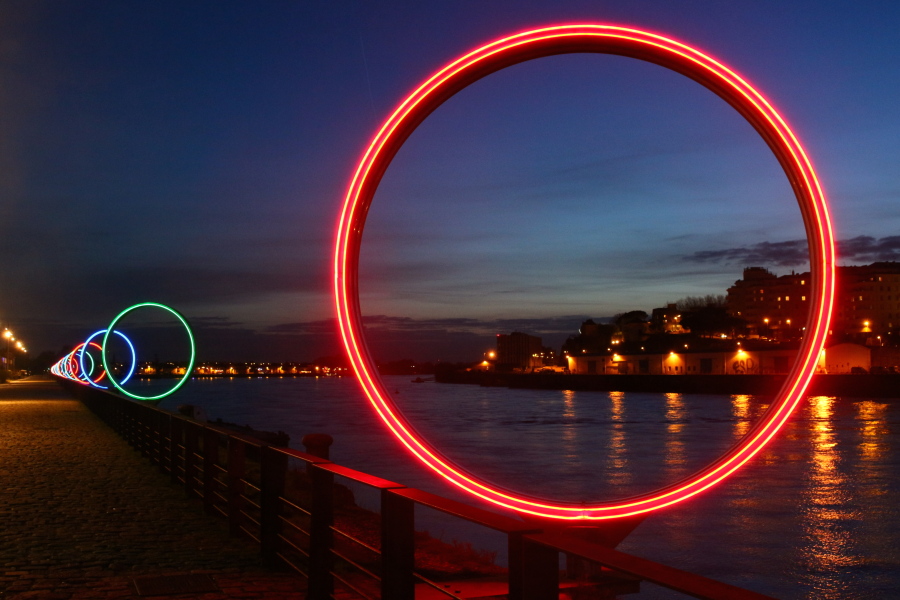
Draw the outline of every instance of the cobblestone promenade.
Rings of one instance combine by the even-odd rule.
[[[35,379],[0,385],[0,600],[95,600],[139,598],[132,578],[207,573],[221,591],[151,596],[162,600],[194,598],[205,600],[247,599],[302,600],[305,583],[298,575],[262,568],[257,552],[247,541],[229,536],[224,523],[203,514],[200,503],[186,498],[184,493],[77,401],[70,398],[54,381]]]

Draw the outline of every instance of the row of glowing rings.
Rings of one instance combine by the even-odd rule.
[[[153,302],[144,302],[129,307],[117,315],[107,328],[94,333],[85,341],[51,367],[51,371],[54,375],[72,380],[85,385],[89,385],[103,389],[109,389],[99,383],[106,377],[119,392],[133,399],[145,401],[159,400],[175,392],[185,383],[192,373],[196,357],[196,348],[192,331],[184,316],[171,307]],[[136,352],[132,343],[126,336],[115,328],[125,315],[141,308],[158,308],[170,313],[185,327],[190,347],[190,358],[184,374],[171,389],[157,395],[141,396],[128,391],[123,386],[132,376],[137,364]],[[131,365],[125,376],[119,381],[111,372],[106,350],[110,336],[114,333],[122,337],[129,347],[131,354]],[[89,352],[90,348],[96,348],[100,354],[103,372],[99,372],[99,367]],[[92,340],[102,334],[102,340],[99,344]],[[95,376],[95,369],[100,373]]]
[[[109,389],[100,383],[103,379],[107,377],[107,373],[101,362],[94,359],[89,351],[92,347],[100,352],[102,357],[103,347],[93,340],[101,335],[106,334],[107,330],[103,329],[94,333],[53,365],[50,370],[52,374],[86,385],[104,389]],[[130,368],[118,383],[124,385],[133,376],[136,366],[136,352],[132,343],[129,338],[119,331],[113,332],[122,338],[128,346],[131,354]]]

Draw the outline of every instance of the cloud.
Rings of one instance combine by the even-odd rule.
[[[772,265],[786,267],[808,264],[809,258],[807,240],[792,240],[781,242],[762,242],[754,245],[717,250],[698,251],[683,257],[686,261],[698,263],[716,263],[752,265],[759,266]],[[900,260],[900,236],[889,236],[881,238],[875,238],[871,236],[859,236],[837,242],[837,253],[841,262],[865,263]]]
[[[878,239],[870,236],[859,236],[838,243],[838,255],[839,259],[863,263],[900,260],[900,236],[889,236]]]
[[[793,240],[782,242],[763,242],[749,246],[717,250],[710,250],[698,251],[684,257],[687,261],[701,263],[740,263],[746,265],[764,265],[773,264],[779,266],[791,266],[807,263],[809,258],[806,240]]]

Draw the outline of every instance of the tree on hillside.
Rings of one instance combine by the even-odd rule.
[[[721,294],[717,295],[710,294],[703,296],[689,296],[682,298],[675,303],[678,309],[684,312],[696,310],[709,307],[721,308],[725,308],[727,304],[726,296]]]
[[[613,320],[614,324],[620,328],[631,323],[643,323],[647,321],[649,316],[645,311],[639,310],[632,310],[632,311],[616,314]]]
[[[692,333],[703,336],[726,334],[732,336],[745,332],[747,324],[742,318],[730,316],[724,306],[708,305],[700,308],[684,312],[681,320],[685,327],[689,328]]]

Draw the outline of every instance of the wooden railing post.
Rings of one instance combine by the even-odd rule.
[[[281,497],[284,493],[285,482],[287,469],[287,456],[273,447],[265,446],[260,449],[261,474],[260,489],[260,530],[261,552],[262,558],[265,564],[272,566],[277,563],[277,553],[279,544],[280,516]]]
[[[145,426],[142,416],[142,406],[133,400],[132,405],[133,422],[134,440],[134,447],[142,456],[146,456],[144,440],[145,436],[144,432]]]
[[[192,497],[196,495],[194,491],[194,481],[197,472],[195,456],[198,450],[198,427],[195,423],[184,421],[185,441],[184,472],[184,480],[185,492],[187,496]]]
[[[414,524],[414,501],[397,495],[390,490],[382,490],[381,509],[381,558],[382,562],[381,583],[381,597],[396,600],[414,600],[415,592],[414,568],[415,563]]]
[[[148,429],[144,417],[144,407],[136,402],[133,402],[135,441],[136,445],[135,448],[144,458],[148,456],[146,439],[147,440],[146,430]]]
[[[164,458],[163,450],[165,438],[165,431],[167,428],[167,414],[160,411],[154,410],[154,416],[153,420],[154,426],[154,440],[151,458],[151,461],[156,464],[161,473],[166,471],[163,464]]]
[[[180,447],[183,435],[183,421],[175,416],[170,416],[170,440],[169,445],[170,467],[170,478],[173,483],[178,483],[178,474],[180,458]]]
[[[150,460],[152,465],[153,459],[154,447],[156,435],[156,426],[155,411],[142,404],[140,408],[140,419],[143,424],[143,454]]]
[[[140,422],[137,403],[133,401],[128,401],[129,413],[129,422],[130,442],[133,448],[140,452]]]
[[[124,437],[124,427],[122,415],[122,406],[121,402],[114,402],[110,399],[112,413],[111,416],[113,429],[121,436]]]
[[[333,579],[331,573],[333,569],[333,556],[332,552],[333,534],[331,529],[334,517],[333,495],[334,477],[332,473],[325,471],[313,464],[308,464],[308,473],[310,477],[312,494],[310,511],[309,574],[307,600],[326,600],[332,598],[333,588]]]
[[[508,538],[509,578],[509,600],[556,600],[559,596],[559,552],[554,549],[532,542],[520,533],[511,533]]]
[[[219,448],[219,432],[204,426],[203,443],[203,497],[204,509],[207,514],[214,514],[216,478]]]
[[[131,402],[125,401],[123,404],[123,409],[124,431],[123,436],[126,440],[134,449],[135,443],[133,431],[134,424],[133,411],[133,407]]]
[[[228,514],[229,528],[232,535],[239,535],[241,531],[241,514],[242,502],[241,498],[242,490],[242,485],[241,481],[245,473],[244,465],[245,461],[245,445],[243,441],[230,435],[228,441]]]

